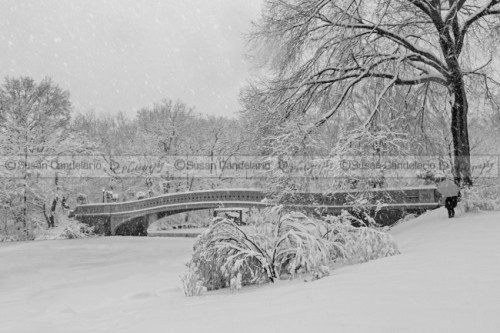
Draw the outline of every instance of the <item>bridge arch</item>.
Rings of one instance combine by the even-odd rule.
[[[184,204],[184,207],[178,207],[175,209],[170,206],[168,207],[158,208],[152,209],[147,212],[138,213],[124,217],[112,217],[111,220],[110,229],[111,235],[124,236],[147,236],[147,230],[151,224],[162,218],[188,212],[221,208],[260,208],[268,206],[260,203],[244,203],[240,202],[226,203],[222,204],[218,202],[207,203],[206,201],[202,203]]]

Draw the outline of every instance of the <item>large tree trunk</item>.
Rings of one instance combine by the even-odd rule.
[[[452,104],[451,115],[452,116],[451,129],[454,147],[454,172],[455,182],[460,185],[472,186],[470,154],[470,149],[468,129],[468,105],[467,96],[465,90],[465,84],[461,75],[462,74],[455,75],[455,77],[451,89]]]

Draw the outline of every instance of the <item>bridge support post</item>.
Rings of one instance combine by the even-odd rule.
[[[116,231],[119,225],[120,225],[123,220],[124,219],[120,218],[110,217],[110,222],[111,236],[115,236],[116,235]]]

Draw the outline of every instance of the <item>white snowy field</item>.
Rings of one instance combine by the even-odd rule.
[[[200,297],[186,298],[181,290],[178,276],[182,273],[194,240],[173,238],[104,238],[85,240],[0,244],[0,332],[248,332],[475,332],[500,332],[500,213],[461,215],[450,221],[443,210],[439,210],[395,228],[392,232],[403,254],[360,265],[344,267],[333,271],[331,276],[315,282],[287,281],[273,285],[245,288],[239,292],[219,291]]]

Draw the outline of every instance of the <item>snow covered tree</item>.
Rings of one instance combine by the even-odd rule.
[[[210,161],[217,165],[224,156],[232,156],[240,151],[243,144],[239,137],[239,125],[237,121],[222,117],[204,116],[195,113],[193,109],[179,101],[164,100],[150,107],[144,108],[138,111],[136,120],[142,140],[148,144],[147,150],[150,154],[166,160],[170,157],[176,156],[187,159],[200,157],[204,158],[204,163]],[[211,179],[200,179],[188,174],[184,177],[175,179],[168,178],[163,180],[165,191],[190,191],[196,188],[214,188],[230,181],[224,179],[223,174],[219,173],[220,170],[213,170]],[[178,173],[172,165],[168,165],[173,174]]]
[[[260,20],[251,34],[250,40],[263,47],[253,49],[255,54],[263,53],[270,77],[260,87],[267,103],[283,117],[288,118],[295,114],[310,113],[316,117],[315,125],[320,126],[332,118],[366,82],[375,80],[382,84],[378,94],[379,101],[395,86],[429,86],[428,91],[438,91],[448,101],[451,118],[451,130],[453,145],[454,169],[456,181],[468,185],[472,183],[470,165],[470,147],[468,125],[469,97],[479,90],[487,91],[495,81],[491,76],[492,55],[498,42],[498,25],[500,21],[500,0],[345,0],[335,1],[313,0],[267,0]],[[373,116],[381,111],[380,104],[376,103],[372,110]]]
[[[121,114],[105,116],[98,116],[91,112],[77,115],[72,122],[72,130],[84,136],[95,145],[94,154],[100,156],[100,160],[106,168],[107,177],[89,179],[87,189],[82,185],[79,191],[91,195],[90,201],[99,200],[102,188],[116,192],[120,196],[120,200],[135,200],[138,192],[143,192],[150,196],[175,192],[214,188],[224,186],[232,180],[215,173],[213,177],[204,179],[195,177],[190,173],[180,175],[174,164],[176,159],[190,159],[202,156],[205,162],[211,158],[215,161],[219,156],[234,155],[243,145],[240,137],[239,124],[237,120],[220,117],[205,116],[195,113],[193,109],[183,102],[165,99],[151,106],[140,108],[134,118],[129,118]],[[152,166],[157,164],[161,166],[161,174],[159,169],[140,168],[143,166]]]
[[[196,127],[196,116],[192,108],[182,102],[165,99],[149,107],[144,107],[137,112],[136,120],[139,132],[139,140],[143,141],[147,152],[152,156],[166,161],[168,170],[174,172],[174,166],[169,164],[169,158],[172,156],[192,156],[198,153],[192,149],[197,147],[196,143],[201,129]],[[163,192],[170,192],[187,191],[191,190],[194,184],[194,179],[191,177],[182,178],[169,176],[161,180]]]
[[[129,119],[123,114],[98,116],[92,112],[75,115],[71,125],[71,131],[76,133],[86,139],[92,147],[91,153],[102,163],[104,174],[99,177],[90,177],[87,183],[82,185],[79,191],[88,193],[95,192],[94,201],[102,196],[102,188],[111,191],[116,192],[121,195],[128,193],[130,198],[134,197],[138,184],[144,179],[134,179],[133,175],[129,174],[125,175],[120,171],[119,162],[127,163],[131,161],[126,156],[139,155],[144,152],[144,148],[140,146],[144,142],[138,142],[138,132],[137,125],[134,121]]]
[[[38,83],[29,77],[7,78],[0,87],[0,151],[3,156],[8,156],[10,165],[8,172],[4,175],[6,184],[1,193],[3,203],[11,213],[24,233],[30,233],[33,225],[39,217],[44,218],[48,227],[54,226],[56,207],[62,203],[64,199],[63,188],[59,178],[57,167],[53,167],[54,163],[60,155],[71,155],[77,151],[79,142],[68,130],[70,119],[71,105],[68,92],[63,90],[49,79],[45,79]]]

